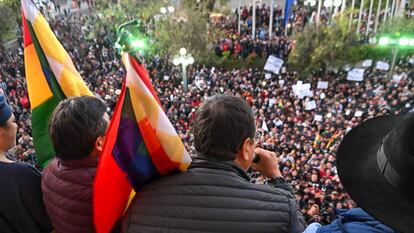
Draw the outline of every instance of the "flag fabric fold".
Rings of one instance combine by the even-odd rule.
[[[106,233],[110,231],[116,222],[122,215],[128,206],[131,199],[134,195],[134,190],[139,190],[144,184],[161,176],[186,170],[191,162],[190,157],[177,133],[161,107],[160,102],[150,82],[149,76],[143,65],[139,64],[133,56],[123,53],[123,59],[127,74],[117,105],[108,130],[101,159],[99,163],[95,180],[93,201],[94,207],[94,221],[97,233]]]
[[[60,101],[68,97],[88,95],[92,97],[92,93],[84,83],[80,75],[75,68],[70,57],[53,33],[44,17],[36,7],[30,0],[21,0],[22,10],[22,19],[24,42],[24,55],[25,73],[29,97],[32,113],[32,129],[34,145],[36,152],[37,161],[42,167],[46,165],[49,159],[54,156],[54,150],[48,132],[48,122],[52,112]]]
[[[321,143],[321,137],[320,132],[319,130],[314,140],[313,144],[313,148],[319,147],[320,141]]]
[[[336,131],[331,138],[330,138],[326,147],[328,149],[336,142],[339,135],[339,131]]]
[[[286,31],[287,22],[288,23],[289,21],[290,14],[293,4],[294,4],[294,0],[286,0],[285,2],[284,19],[284,26]]]

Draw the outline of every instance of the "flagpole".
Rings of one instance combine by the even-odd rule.
[[[318,28],[320,21],[320,15],[322,4],[322,0],[318,0],[318,6],[316,20],[316,25]],[[352,0],[354,1],[356,0]]]
[[[256,0],[253,0],[253,4],[252,17],[253,18],[252,21],[252,39],[255,39],[256,21]]]
[[[350,19],[349,20],[348,30],[352,29],[351,28],[352,23],[353,19],[353,12],[355,4],[355,0],[352,0],[351,7]]]
[[[362,17],[364,2],[364,0],[361,0],[360,5],[359,17],[358,18],[357,28],[356,31],[358,35],[359,33],[359,31]]]
[[[343,0],[342,3],[341,8],[341,12],[340,10],[341,14],[340,18],[342,19],[343,17],[344,12],[346,8],[346,0]]]
[[[371,19],[372,13],[373,8],[374,0],[371,0],[370,2],[370,6],[369,10],[367,23],[365,33],[365,37],[367,37],[369,33]]]
[[[241,30],[241,0],[239,0],[238,9],[238,33],[240,36]]]
[[[377,32],[379,21],[379,17],[381,9],[381,6],[382,0],[379,0],[378,5],[378,7],[376,17],[374,31],[374,33],[378,33]]]
[[[392,0],[391,8],[390,15],[389,23],[391,24],[394,16],[394,12],[395,6],[396,1],[394,0]]]
[[[386,0],[386,2],[384,14],[383,23],[383,27],[385,25],[388,14],[388,9],[389,11],[388,7],[389,9],[389,0]]]
[[[269,40],[271,40],[273,27],[273,16],[274,0],[271,0],[270,11],[269,27]]]
[[[406,0],[401,0],[399,11],[398,17],[399,15],[399,17],[403,17],[405,12],[405,8]]]

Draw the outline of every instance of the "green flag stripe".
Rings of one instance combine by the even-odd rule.
[[[52,97],[39,106],[32,110],[32,128],[34,144],[38,164],[44,167],[47,163],[49,159],[53,158],[55,154],[51,140],[49,136],[48,129],[48,123],[51,116],[58,103],[56,99]]]

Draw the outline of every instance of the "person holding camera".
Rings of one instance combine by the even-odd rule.
[[[139,190],[123,220],[122,226],[123,232],[233,232],[302,232],[305,226],[302,215],[298,209],[292,189],[283,179],[279,167],[279,160],[275,153],[256,147],[259,135],[255,136],[256,132],[252,110],[246,101],[234,96],[224,95],[216,95],[205,100],[197,110],[194,126],[194,137],[197,154],[193,160],[187,172],[162,178],[146,185]],[[260,185],[251,183],[246,171],[251,167],[268,179],[268,185]]]

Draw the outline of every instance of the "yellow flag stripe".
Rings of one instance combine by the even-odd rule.
[[[53,96],[46,79],[44,75],[35,49],[34,44],[31,44],[24,49],[25,66],[25,70],[27,82],[29,97],[31,105],[31,109],[34,109],[45,102]]]

